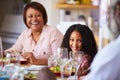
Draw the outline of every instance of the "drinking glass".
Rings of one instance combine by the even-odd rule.
[[[84,53],[83,51],[77,51],[75,52],[71,51],[70,54],[71,54],[72,62],[74,64],[72,64],[75,69],[75,79],[73,80],[78,80],[77,73],[79,68],[82,61],[82,57]]]
[[[58,48],[57,57],[56,62],[57,60],[57,64],[60,66],[61,74],[61,80],[64,80],[63,71],[64,66],[66,65],[69,60],[68,59],[68,52],[67,48]]]
[[[48,67],[51,67],[49,68],[57,66],[56,60],[55,59],[56,57],[55,56],[51,54],[51,55],[48,56]]]
[[[0,36],[0,70],[2,70],[3,66],[3,51],[2,40]]]
[[[16,60],[14,64],[19,67],[20,66],[20,62],[21,54],[20,55],[18,51],[15,55],[15,60]]]
[[[5,65],[12,63],[11,62],[11,53],[6,53],[6,58]]]
[[[72,59],[69,58],[66,64],[63,69],[64,73],[64,77],[66,78],[69,78],[70,77],[72,73],[72,69],[73,65],[72,66],[73,62],[72,64]],[[67,80],[68,80],[69,79],[67,79]]]

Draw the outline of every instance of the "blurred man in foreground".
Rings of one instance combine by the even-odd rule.
[[[116,25],[117,25],[119,36],[116,38],[118,39],[116,39],[109,44],[102,50],[99,52],[98,53],[94,59],[94,60],[91,65],[90,69],[90,73],[83,79],[86,80],[120,80],[120,63],[119,65],[120,57],[120,48],[119,50],[120,46],[120,0],[112,0],[112,3],[111,1],[109,9],[108,12],[109,10],[108,16],[109,14],[108,19],[109,25],[108,25],[111,30],[113,26],[111,23],[112,19],[115,20]]]

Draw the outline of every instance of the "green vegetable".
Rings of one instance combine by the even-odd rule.
[[[54,72],[60,72],[60,67],[58,66],[53,66],[55,67],[50,67],[50,70]]]
[[[25,75],[25,78],[29,79],[30,78],[31,79],[36,78],[38,77],[34,74],[30,72],[29,73]]]

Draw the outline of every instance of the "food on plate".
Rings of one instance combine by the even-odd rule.
[[[33,80],[37,78],[37,75],[30,72],[29,71],[27,74],[26,73],[24,77],[25,79],[26,80],[30,79]]]
[[[55,66],[53,67],[49,67],[51,68],[49,69],[55,73],[56,72],[60,72],[60,67],[59,66]]]
[[[55,73],[56,76],[60,76],[60,67],[58,66],[53,66],[55,67],[50,67],[50,70]]]
[[[50,70],[56,74],[56,76],[60,76],[61,75],[60,71],[60,67],[58,66],[52,66],[54,67],[50,67]],[[73,75],[75,74],[75,68],[72,68],[72,72],[70,71],[65,67],[64,68],[64,73],[63,73],[65,77],[68,77],[70,74],[70,72],[72,76]]]

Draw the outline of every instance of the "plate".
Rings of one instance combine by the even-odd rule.
[[[24,75],[24,80],[36,80],[38,72],[37,74],[30,72]]]
[[[26,70],[32,71],[36,71],[40,70],[45,67],[48,67],[45,65],[40,66],[42,65],[32,65],[26,68]]]
[[[5,72],[0,71],[0,80],[9,80],[9,76],[5,74],[7,73]]]

